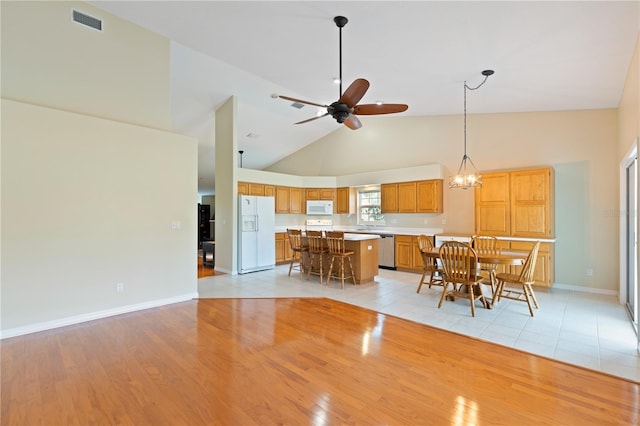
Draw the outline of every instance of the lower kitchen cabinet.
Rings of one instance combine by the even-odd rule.
[[[423,266],[422,258],[417,241],[417,236],[401,235],[396,235],[395,240],[395,260],[397,269],[413,272],[422,272]]]
[[[276,264],[288,263],[292,258],[293,252],[289,243],[288,236],[286,232],[275,233],[275,258]]]
[[[547,242],[541,242],[538,254],[534,276],[535,281],[534,285],[542,287],[550,288],[554,282],[553,265],[554,253],[553,251],[554,247],[553,243]],[[510,241],[510,248],[516,250],[523,250],[530,251],[535,242],[527,241]],[[519,274],[521,270],[522,266],[512,266],[512,271],[510,273]]]

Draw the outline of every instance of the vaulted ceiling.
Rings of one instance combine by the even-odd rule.
[[[508,2],[362,1],[255,1],[93,1],[93,5],[164,36],[172,40],[172,111],[174,131],[199,138],[199,193],[214,192],[214,159],[213,116],[216,108],[233,94],[239,101],[238,148],[244,150],[243,167],[262,169],[333,131],[351,131],[328,117],[297,126],[291,123],[315,116],[317,107],[292,108],[290,102],[272,98],[271,94],[282,94],[326,105],[338,99],[339,89],[332,81],[338,74],[338,30],[332,18],[341,14],[350,20],[343,30],[343,78],[345,87],[356,78],[367,78],[372,85],[361,102],[407,103],[410,107],[403,115],[445,115],[462,113],[463,81],[473,86],[482,81],[481,71],[490,68],[497,72],[489,79],[491,89],[468,104],[469,113],[513,112],[611,108],[618,107],[640,26],[639,3],[634,1],[569,2],[555,1]],[[376,117],[360,117],[363,125]]]

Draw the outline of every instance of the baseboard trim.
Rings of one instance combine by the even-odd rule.
[[[578,292],[600,294],[605,295],[616,296],[616,298],[619,294],[618,291],[605,289],[586,287],[568,284],[554,283],[552,289],[558,289],[574,291]]]
[[[163,299],[154,300],[132,305],[123,306],[115,308],[69,317],[51,321],[42,322],[29,325],[0,331],[0,340],[52,329],[81,323],[113,316],[157,307],[185,301],[199,298],[197,292]]]

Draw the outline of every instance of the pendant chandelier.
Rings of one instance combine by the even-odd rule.
[[[466,189],[476,187],[482,187],[482,178],[470,157],[467,154],[467,101],[466,103],[467,90],[475,90],[482,86],[486,81],[494,72],[493,70],[485,70],[481,72],[485,79],[476,87],[469,87],[465,80],[464,85],[464,153],[457,174],[449,179],[449,188],[454,189]]]

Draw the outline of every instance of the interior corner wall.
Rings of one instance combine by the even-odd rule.
[[[170,91],[170,40],[84,2],[58,1],[1,1],[1,98],[8,99],[165,130],[171,130]],[[103,25],[102,32],[74,22],[70,18],[73,9],[101,20]]]
[[[153,129],[3,99],[1,105],[1,195],[2,211],[1,236],[1,328],[3,337],[49,328],[53,324],[63,325],[123,311],[197,297],[197,141],[191,138]],[[117,283],[122,283],[122,292],[117,291]]]
[[[237,212],[238,208],[237,195],[237,133],[236,129],[237,105],[237,98],[233,96],[215,111],[215,173],[216,191],[215,204],[216,220],[215,224],[216,246],[216,269],[223,272],[235,274],[237,270]]]

